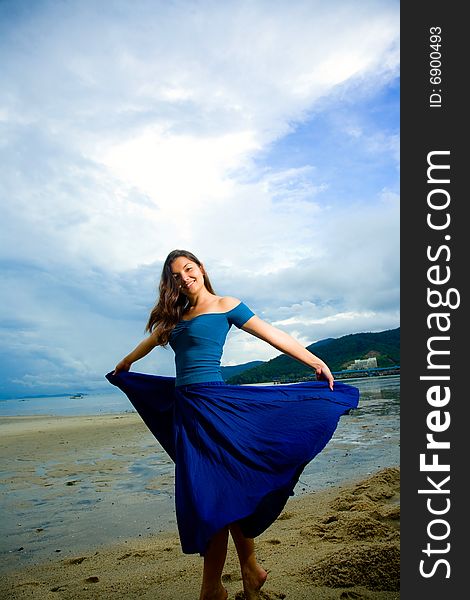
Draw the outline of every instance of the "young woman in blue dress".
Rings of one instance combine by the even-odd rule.
[[[178,526],[184,553],[199,552],[204,558],[200,600],[224,600],[228,596],[221,579],[226,557],[229,532],[233,538],[239,559],[246,600],[255,600],[268,575],[257,562],[253,538],[267,528],[280,513],[306,464],[320,451],[332,436],[340,416],[358,405],[357,389],[335,381],[326,362],[310,352],[289,335],[259,318],[238,298],[215,294],[203,263],[193,254],[184,250],[173,250],[164,263],[159,289],[159,298],[150,315],[146,328],[149,334],[137,347],[118,363],[108,379],[124,391],[176,464],[176,505]],[[220,360],[226,335],[232,324],[266,342],[281,352],[307,365],[315,371],[317,380],[301,384],[268,386],[229,386],[222,381]],[[175,352],[176,379],[128,372],[132,364],[147,355],[154,347],[170,343]],[[155,398],[166,396],[160,414],[160,425]],[[280,448],[273,450],[273,440]]]

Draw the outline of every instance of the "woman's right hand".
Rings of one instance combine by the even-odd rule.
[[[113,375],[115,375],[122,371],[129,371],[130,367],[131,367],[132,363],[125,359],[122,359],[116,366],[113,372]]]
[[[113,374],[115,375],[122,371],[129,371],[132,364],[136,361],[142,358],[148,354],[157,344],[157,340],[155,334],[154,333],[150,334],[150,335],[137,345],[137,347],[118,363],[114,369]]]

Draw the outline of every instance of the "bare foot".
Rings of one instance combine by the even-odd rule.
[[[257,562],[253,568],[247,568],[243,569],[242,573],[244,592],[246,600],[259,600],[259,591],[264,584],[267,578],[267,573]]]
[[[214,590],[201,590],[200,596],[200,600],[227,600],[228,596],[228,593],[225,587],[221,585],[218,589]]]

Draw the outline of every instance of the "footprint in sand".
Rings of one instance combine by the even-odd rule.
[[[75,557],[67,559],[65,559],[61,562],[65,565],[73,565],[80,564],[89,557],[83,556],[79,556],[81,557]]]
[[[145,557],[148,556],[152,556],[152,552],[151,551],[143,550],[138,550],[136,551],[130,551],[126,553],[119,557],[118,556],[118,560],[124,560],[130,557],[139,558]]]

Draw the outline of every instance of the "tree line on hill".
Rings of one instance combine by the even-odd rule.
[[[328,338],[309,345],[307,349],[324,360],[329,366],[332,371],[341,371],[347,369],[355,360],[376,357],[378,368],[385,368],[400,364],[400,328],[374,333],[361,333],[345,335],[339,338]],[[312,377],[312,370],[298,361],[284,354],[282,354],[270,360],[263,362],[256,361],[233,367],[222,367],[222,374],[228,384],[246,384],[291,381]]]

